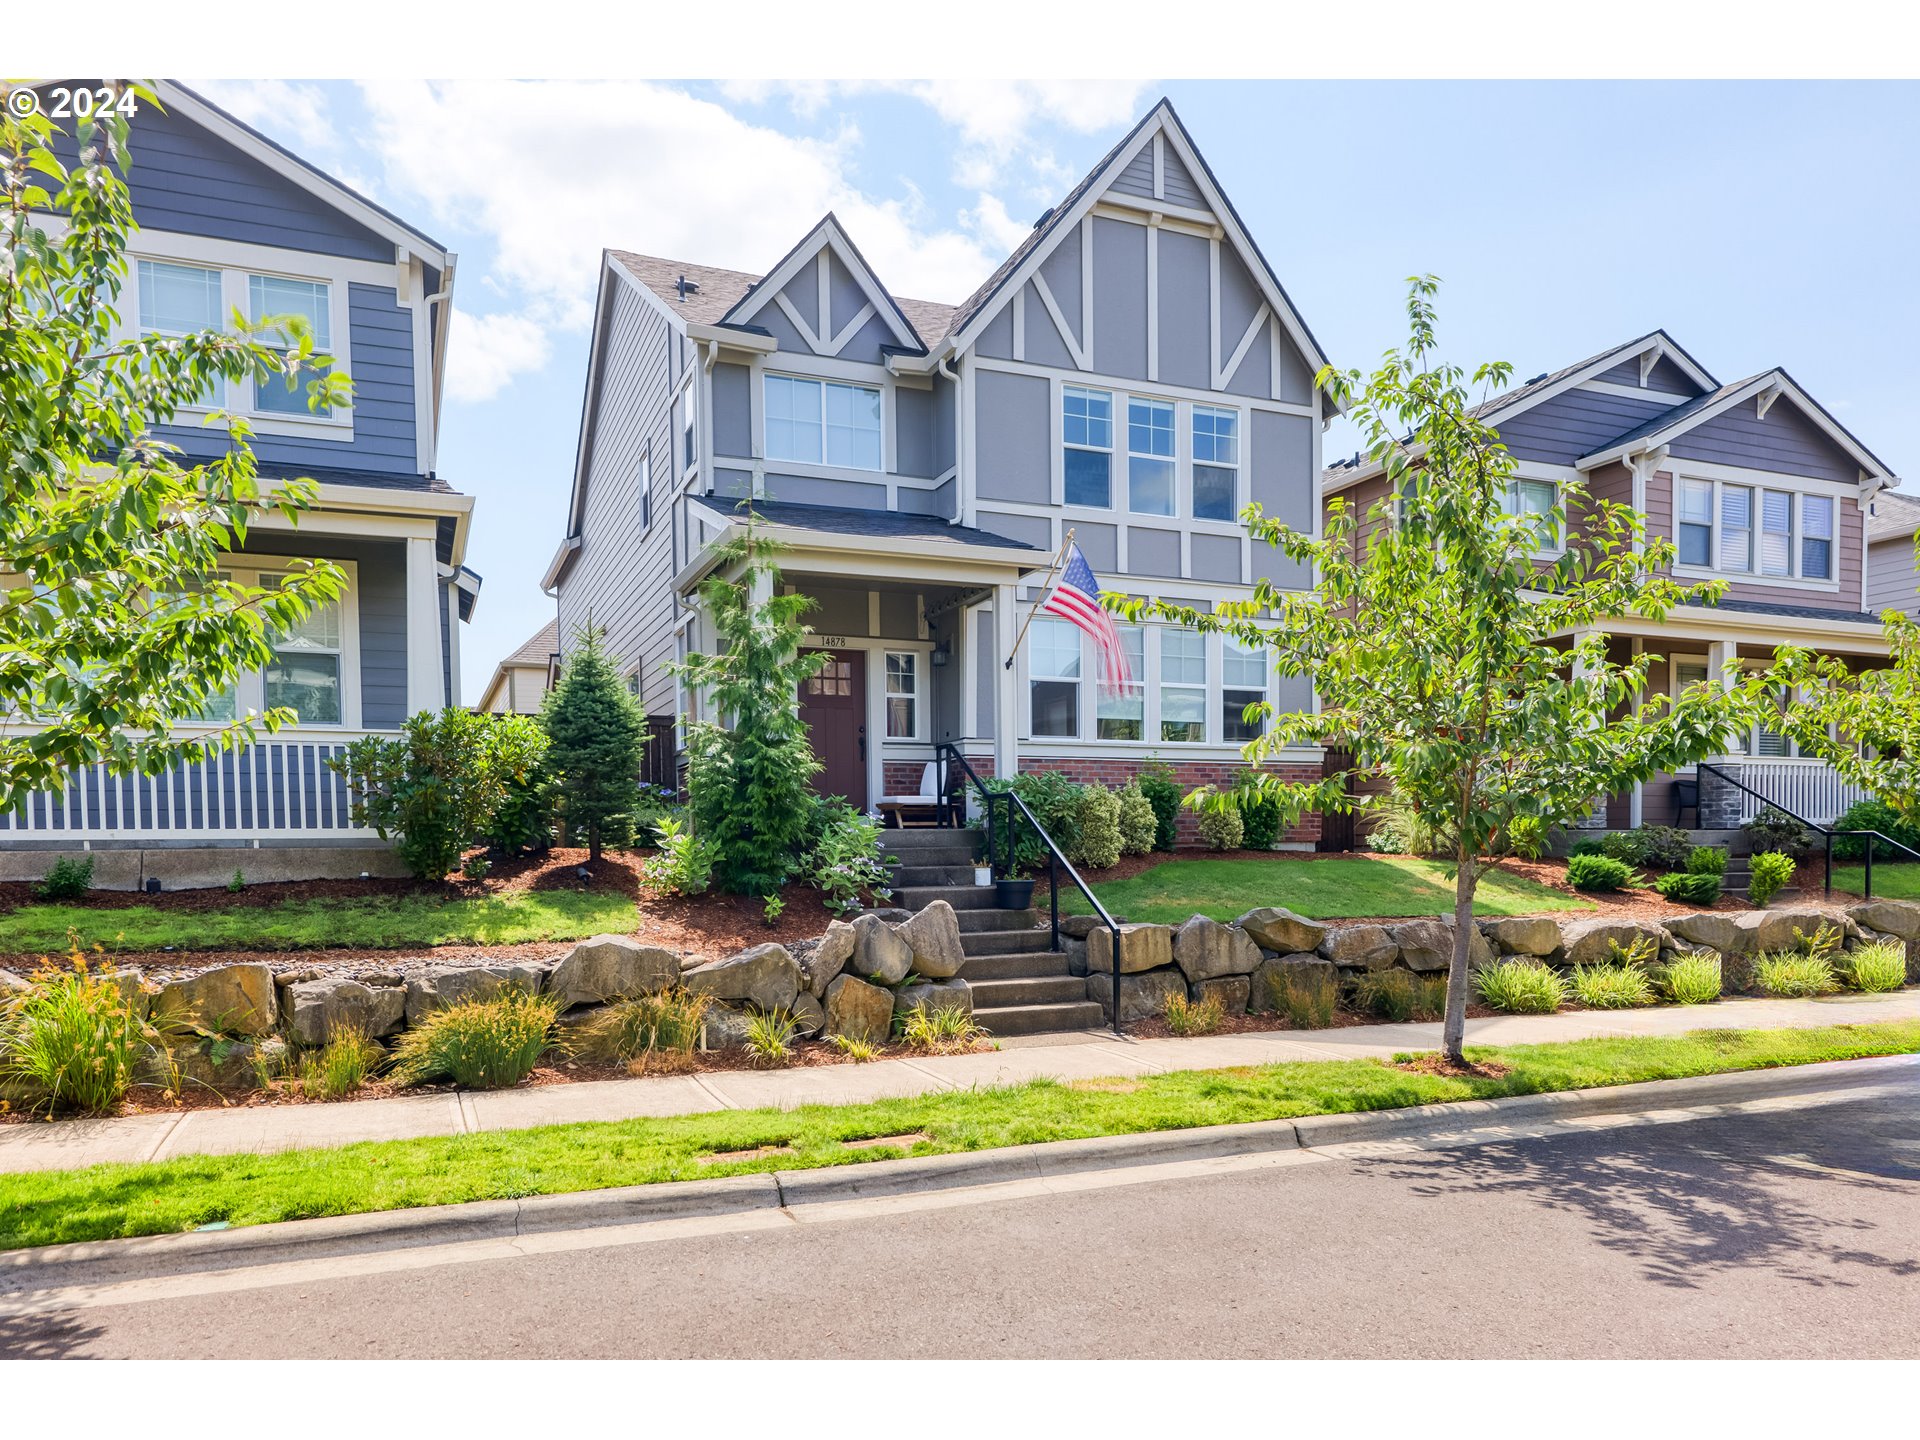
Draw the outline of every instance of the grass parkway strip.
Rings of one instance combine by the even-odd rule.
[[[0,1176],[0,1249],[175,1232],[213,1224],[240,1225],[870,1161],[1057,1141],[1551,1092],[1920,1051],[1920,1020],[1881,1024],[1786,1030],[1706,1030],[1662,1038],[1606,1038],[1538,1045],[1471,1049],[1470,1058],[1513,1067],[1498,1078],[1432,1076],[1374,1060],[1307,1062],[1066,1083],[1051,1081],[853,1105],[700,1114],[674,1118],[571,1125],[264,1155],[190,1157],[155,1163]]]

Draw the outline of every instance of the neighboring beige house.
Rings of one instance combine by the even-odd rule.
[[[1920,499],[1884,490],[1875,497],[1865,527],[1868,549],[1867,572],[1867,609],[1876,615],[1888,609],[1898,609],[1910,615],[1920,614],[1920,575],[1916,571],[1915,537],[1920,528]]]
[[[520,647],[502,660],[495,668],[476,710],[480,713],[512,713],[531,714],[539,712],[550,684],[554,663],[559,651],[558,623],[556,619],[549,622]]]

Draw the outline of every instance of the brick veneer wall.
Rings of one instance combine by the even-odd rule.
[[[1059,772],[1078,783],[1100,783],[1117,789],[1148,768],[1162,762],[1171,767],[1173,780],[1184,792],[1205,784],[1230,784],[1246,767],[1242,761],[1157,761],[1147,759],[1021,756],[1020,765],[1022,772],[1045,771]],[[1282,844],[1315,845],[1321,836],[1321,817],[1317,811],[1309,813],[1279,837]],[[1321,779],[1321,768],[1316,764],[1292,764],[1266,767],[1282,780],[1312,782]],[[1195,814],[1183,807],[1177,821],[1177,843],[1184,846],[1200,844]],[[982,778],[994,775],[992,756],[968,756],[969,763]]]

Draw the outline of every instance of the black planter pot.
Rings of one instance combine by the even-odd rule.
[[[995,895],[998,908],[1012,910],[1030,909],[1035,883],[1034,879],[1001,879],[995,882]]]

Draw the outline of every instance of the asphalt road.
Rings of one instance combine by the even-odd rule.
[[[1920,1108],[1888,1100],[1474,1146],[1321,1160],[1249,1171],[807,1224],[773,1218],[764,1228],[488,1260],[346,1276],[294,1275],[269,1285],[0,1319],[0,1356],[820,1357],[1920,1357]]]

